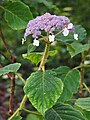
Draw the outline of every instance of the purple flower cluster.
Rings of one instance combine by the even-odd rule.
[[[34,38],[38,38],[39,35],[41,35],[41,31],[44,30],[45,32],[54,33],[52,32],[56,29],[60,29],[61,30],[65,28],[66,26],[67,28],[67,26],[70,22],[70,21],[67,17],[63,16],[60,16],[52,15],[49,13],[45,13],[44,15],[36,17],[34,20],[30,20],[28,24],[27,25],[26,31],[25,32],[24,37],[25,39],[28,35],[32,34],[33,39]]]

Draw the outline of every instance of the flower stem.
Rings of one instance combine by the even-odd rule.
[[[48,43],[46,43],[45,50],[44,49],[44,54],[43,54],[41,62],[39,66],[39,70],[43,70],[44,72],[45,68],[45,63],[48,56],[49,48],[50,48],[50,44]]]

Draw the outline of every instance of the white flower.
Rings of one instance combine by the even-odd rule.
[[[73,28],[73,24],[71,23],[68,24],[68,29],[72,29]]]
[[[55,35],[51,34],[53,35],[49,35],[49,40],[50,42],[54,42]]]
[[[70,31],[66,28],[64,28],[63,34],[64,36],[68,36],[69,32]]]
[[[78,40],[78,34],[74,34],[74,39]]]
[[[26,38],[22,38],[22,43],[23,45],[26,40]]]
[[[39,46],[39,40],[34,39],[33,42],[34,47],[35,46]]]

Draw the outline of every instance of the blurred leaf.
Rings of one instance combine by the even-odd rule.
[[[52,108],[46,112],[46,119],[44,120],[85,120],[85,119],[81,112],[75,109],[71,106],[66,104],[61,103],[57,103],[57,104],[52,107],[54,108]]]
[[[79,40],[79,42],[83,40],[84,38],[85,40],[86,34],[87,34],[85,29],[80,25],[76,25],[75,28],[75,33],[78,34],[79,38],[78,42]],[[56,36],[56,38],[57,41],[67,42],[71,41],[69,42],[75,41],[74,36],[73,37],[74,33],[69,33],[69,35],[68,36],[64,36],[62,33]],[[59,31],[58,30],[58,32],[59,32]]]
[[[88,51],[90,46],[89,44],[82,45],[81,43],[74,42],[71,44],[67,44],[67,49],[69,52],[71,56],[72,57],[73,57],[78,54],[83,52],[84,51]]]
[[[43,120],[43,117],[39,115],[31,114],[29,114],[26,119],[27,120]]]
[[[23,58],[29,59],[29,60],[33,62],[31,63],[35,63],[37,66],[38,64],[41,60],[42,56],[42,53],[37,52],[33,52],[33,53],[26,54],[22,54]]]
[[[73,94],[77,92],[80,85],[79,80],[80,82],[80,74],[78,70],[70,70],[66,75],[63,81],[64,85],[64,88],[62,93],[59,99],[61,101],[67,101],[71,98]]]
[[[32,52],[36,49],[36,48],[37,47],[32,44],[30,44],[29,43],[27,52],[28,54]]]
[[[45,110],[46,111],[50,108],[55,104],[57,100],[60,96],[63,90],[63,84],[61,80],[61,79],[58,78],[53,75],[56,74],[52,71],[48,70],[44,71],[45,72],[41,71],[38,71],[34,73],[32,73],[30,77],[27,79],[24,89],[24,91],[27,96],[34,107],[43,115],[45,114]]]
[[[4,8],[5,12],[5,19],[10,27],[15,30],[25,29],[28,21],[33,18],[32,16],[32,12],[31,14],[29,7],[25,4],[21,2],[14,2],[10,3],[7,7]]]
[[[64,80],[64,79],[66,75],[70,70],[70,68],[66,66],[61,66],[55,69],[51,69],[55,72],[56,72],[56,76],[62,80]]]
[[[21,65],[20,63],[13,63],[15,64],[10,64],[2,68],[0,68],[0,76],[6,74],[10,72],[17,72]]]
[[[84,28],[80,25],[76,25],[75,28],[75,33],[79,35],[78,36],[80,41],[84,40],[87,34],[85,28]]]
[[[80,98],[76,100],[75,105],[87,111],[90,111],[90,97],[86,97],[88,98]]]
[[[83,113],[86,119],[84,120],[90,120],[90,111],[87,111],[83,110]]]
[[[44,52],[32,52],[28,54],[22,54],[23,58],[29,59],[31,61],[37,65],[38,65],[41,60],[43,53]],[[49,56],[53,56],[57,54],[57,50],[52,50],[54,51],[49,51]],[[31,48],[30,51],[34,50],[34,48]]]

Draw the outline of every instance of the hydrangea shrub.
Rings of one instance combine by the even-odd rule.
[[[11,75],[12,72],[14,74],[13,75],[17,75],[19,79],[21,79],[24,85],[24,86],[23,90],[25,95],[24,96],[20,104],[18,109],[7,119],[10,120],[21,120],[22,116],[21,111],[23,111],[29,113],[29,119],[38,120],[89,120],[88,111],[90,111],[90,97],[84,98],[80,98],[75,101],[73,101],[73,100],[74,94],[78,93],[83,91],[83,87],[90,93],[89,89],[86,85],[83,80],[84,76],[84,68],[90,67],[86,61],[85,62],[86,56],[85,51],[88,52],[90,48],[90,43],[84,44],[80,42],[85,39],[86,35],[86,31],[85,30],[82,26],[78,25],[78,26],[73,25],[73,24],[68,17],[64,16],[59,16],[53,15],[49,13],[45,13],[44,15],[38,16],[34,19],[31,20],[32,16],[32,14],[30,11],[28,6],[21,2],[11,2],[5,9],[1,6],[5,13],[5,19],[10,27],[15,30],[15,29],[19,30],[25,28],[26,23],[27,23],[27,25],[25,31],[24,36],[22,39],[22,44],[26,45],[26,43],[24,44],[28,36],[32,36],[32,41],[34,42],[29,45],[27,53],[23,55],[23,57],[28,59],[34,63],[38,66],[38,69],[32,73],[30,75],[26,80],[17,72],[21,65],[20,63],[14,63],[6,66],[2,68],[0,68],[0,76],[4,75],[5,74]],[[81,53],[82,57],[82,59],[80,65],[75,67],[71,69],[70,67],[61,65],[59,67],[50,69],[49,70],[45,67],[48,57],[49,56],[53,56],[58,53],[54,50],[55,51],[50,51],[50,49],[52,45],[56,40],[57,44],[59,41],[64,43],[66,45],[67,49],[71,56],[72,57],[76,56],[77,54]],[[32,111],[25,108],[25,104],[27,100],[28,99],[35,109],[35,111]],[[40,52],[36,52],[35,49],[41,45],[41,42],[43,42],[45,46],[44,51]],[[12,21],[15,16],[15,24],[10,21]],[[23,19],[23,18],[27,12],[28,16]],[[12,63],[13,62],[12,58],[12,54],[8,51],[11,56]],[[0,34],[1,38],[3,38],[1,32]],[[21,15],[24,11],[24,15],[21,16]],[[30,18],[30,20],[28,23],[27,22]],[[20,10],[19,12],[16,10]],[[57,37],[58,35],[58,39],[57,41]],[[16,23],[16,28],[15,26]],[[12,80],[12,75],[11,77]]]

